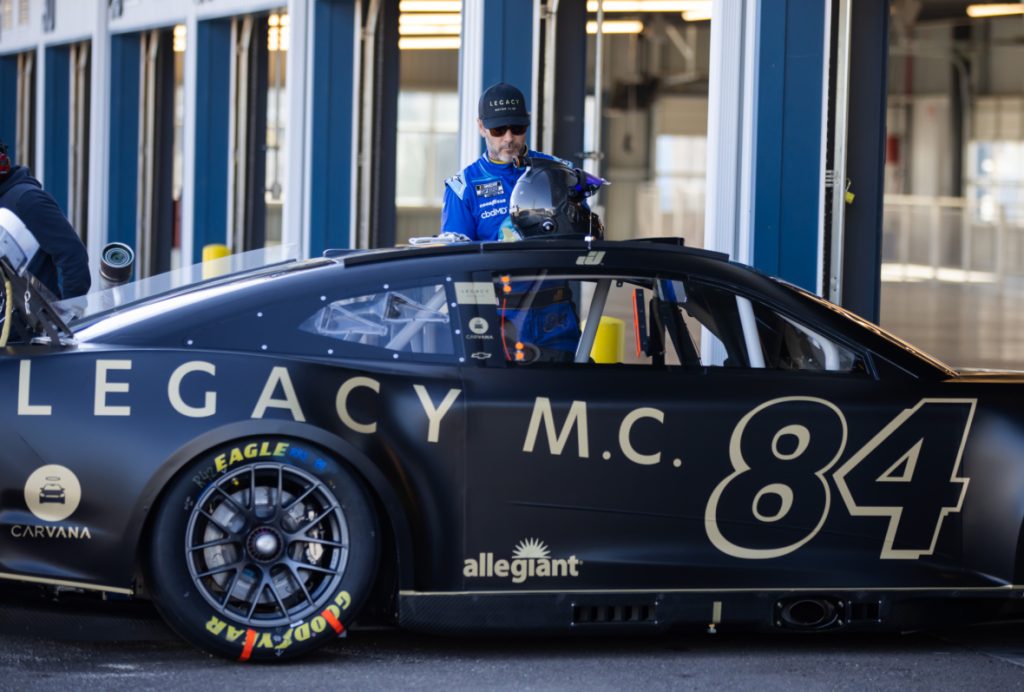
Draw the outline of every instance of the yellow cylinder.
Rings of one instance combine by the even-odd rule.
[[[595,363],[621,363],[624,359],[624,320],[608,316],[601,316],[594,344],[591,351],[591,357]]]
[[[230,255],[230,250],[225,244],[208,244],[203,247],[202,252],[202,278],[207,279],[228,273],[230,263],[226,260]]]

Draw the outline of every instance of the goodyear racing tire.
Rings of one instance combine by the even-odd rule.
[[[379,536],[375,512],[364,483],[348,468],[316,447],[291,439],[273,437],[244,440],[215,449],[202,456],[171,482],[154,515],[145,575],[149,592],[162,616],[181,637],[211,653],[243,661],[288,658],[307,652],[344,632],[371,589],[378,562]]]

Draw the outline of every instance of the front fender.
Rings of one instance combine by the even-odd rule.
[[[964,524],[963,535],[964,564],[971,569],[990,575],[1009,584],[1022,584],[1024,576],[1018,567],[1024,559],[1021,553],[1022,529],[1024,522],[1024,431],[1007,415],[993,415],[977,422],[964,453],[964,474],[970,479],[963,517]]]

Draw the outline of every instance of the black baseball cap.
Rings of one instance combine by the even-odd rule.
[[[526,101],[521,91],[508,83],[500,82],[487,88],[480,97],[478,109],[480,118],[485,128],[490,128],[508,125],[521,125],[528,126],[530,122],[530,116],[526,109]]]

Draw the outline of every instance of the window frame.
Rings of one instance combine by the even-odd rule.
[[[696,362],[679,353],[680,348],[687,350],[681,339],[694,337],[687,324],[691,320],[698,322],[702,344],[708,344],[703,332],[714,335],[703,322],[684,311],[679,313],[679,326],[685,331],[672,338],[672,327],[666,325],[661,328],[666,337],[665,356],[671,348],[677,362],[670,360],[659,363],[651,356],[644,362],[595,363],[591,362],[543,362],[527,363],[530,368],[543,368],[587,365],[600,368],[655,368],[675,370],[700,370],[710,372],[719,370],[813,374],[819,376],[864,376],[875,378],[872,358],[868,349],[819,323],[809,326],[806,318],[767,296],[755,295],[744,287],[697,272],[659,268],[623,271],[602,266],[590,266],[578,268],[559,267],[555,269],[523,267],[506,270],[497,269],[472,272],[473,281],[495,280],[502,275],[510,276],[514,280],[553,280],[580,282],[588,281],[598,285],[602,282],[635,284],[646,282],[651,285],[642,287],[657,294],[659,283],[665,281],[685,283],[693,281],[728,294],[737,304],[737,319],[741,318],[740,301],[744,301],[749,309],[751,324],[741,329],[744,364],[737,366],[726,366],[722,363],[708,362],[705,346],[698,349]],[[755,312],[758,307],[769,311],[809,339],[812,335],[832,346],[850,352],[856,365],[848,370],[789,369],[765,366],[765,349],[758,339],[761,333]],[[582,339],[584,322],[589,321],[591,303],[583,301],[577,307]],[[487,365],[515,370],[525,367],[506,358],[494,360]],[[756,340],[760,367],[751,364],[751,337]],[[499,295],[495,311],[499,317],[501,312]]]
[[[454,297],[453,277],[443,274],[429,274],[392,281],[386,281],[376,284],[360,283],[348,287],[344,290],[322,296],[318,309],[302,316],[294,328],[303,334],[303,340],[319,340],[324,346],[324,350],[317,355],[334,359],[361,359],[394,362],[408,362],[450,365],[463,361],[462,340],[459,335],[460,313]],[[317,314],[339,300],[356,299],[366,296],[401,291],[415,288],[419,289],[441,286],[447,308],[448,319],[446,324],[451,346],[451,353],[419,353],[392,349],[335,338],[325,334],[302,328]],[[392,335],[392,340],[399,336]]]

